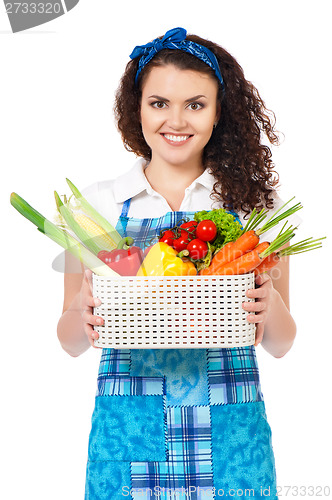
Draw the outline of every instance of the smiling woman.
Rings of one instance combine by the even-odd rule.
[[[277,141],[273,125],[255,87],[245,79],[242,69],[233,57],[217,44],[186,33],[182,28],[177,28],[143,46],[134,49],[116,95],[115,114],[125,147],[141,158],[130,172],[113,180],[94,184],[83,193],[101,213],[107,213],[121,236],[133,236],[136,245],[142,247],[185,217],[191,220],[197,211],[233,207],[232,216],[243,221],[246,212],[255,207],[278,208],[282,203],[275,192],[270,149],[262,144],[261,132],[273,143]],[[254,490],[254,496],[266,496],[261,492],[269,490],[271,498],[276,498],[276,479],[270,429],[266,417],[254,345],[245,347],[202,349],[103,349],[98,378],[98,387],[90,437],[86,484],[86,498],[108,499],[121,497],[122,487],[131,484],[131,498],[155,499],[155,487],[190,492],[192,499],[213,498],[213,489],[240,491],[242,487]],[[258,288],[249,291],[255,303],[244,302],[243,309],[256,312],[247,316],[249,322],[256,324],[256,345],[260,342],[274,357],[281,357],[291,348],[295,334],[295,325],[287,306],[288,288],[288,260],[279,266],[280,276],[274,281],[267,275],[257,278]],[[66,280],[64,313],[59,321],[58,334],[61,343],[71,355],[78,355],[92,345],[99,335],[93,328],[100,318],[93,314],[94,301],[89,286],[89,275],[82,276],[81,285],[69,275]]]

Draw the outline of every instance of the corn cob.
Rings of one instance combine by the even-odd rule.
[[[64,204],[61,200],[56,190],[54,193],[58,210],[68,226],[88,249],[96,255],[102,250],[111,250],[117,247],[112,238],[96,223],[86,215],[77,213],[71,209],[69,204]]]
[[[76,222],[83,228],[92,240],[92,237],[94,241],[101,249],[105,250],[110,251],[116,248],[117,246],[113,240],[105,231],[102,227],[89,217],[82,213],[77,213],[73,212],[74,217]]]
[[[106,219],[85,199],[81,193],[73,183],[67,178],[66,180],[75,198],[82,208],[87,215],[89,216],[104,229],[107,234],[114,240],[115,244],[118,245],[122,238],[122,237],[110,223],[107,219]]]

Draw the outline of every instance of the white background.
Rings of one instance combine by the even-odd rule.
[[[180,2],[82,0],[69,13],[47,24],[25,32],[12,34],[3,6],[0,11],[0,110],[1,199],[2,326],[1,359],[2,404],[1,419],[1,471],[0,496],[7,500],[29,498],[36,500],[79,500],[83,498],[87,449],[100,351],[92,349],[78,358],[71,358],[61,348],[56,335],[56,325],[62,309],[63,275],[53,270],[51,264],[61,249],[42,235],[9,205],[9,194],[14,190],[47,217],[54,217],[53,191],[68,193],[65,177],[69,177],[80,188],[98,180],[114,177],[130,168],[136,157],[124,150],[114,125],[112,113],[114,92],[133,46],[145,43],[173,27],[182,26],[189,32],[214,40],[232,53],[243,67],[247,78],[257,86],[267,106],[277,114],[277,128],[285,134],[282,145],[272,150],[280,180],[280,196],[286,200],[294,195],[303,203],[301,237],[331,235],[330,203],[331,159],[331,76],[329,71],[331,52],[330,24],[331,12],[328,1],[307,2],[298,0],[273,2],[257,0],[205,2],[200,1]],[[318,486],[331,486],[331,319],[330,268],[331,244],[328,238],[322,250],[293,257],[291,269],[291,308],[298,326],[297,342],[283,359],[275,359],[259,347],[257,351],[268,418],[272,428],[279,486],[286,497],[286,486],[292,487],[287,497],[296,496],[295,487],[314,485],[314,498],[319,496]]]

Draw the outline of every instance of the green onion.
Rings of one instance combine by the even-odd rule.
[[[307,252],[316,249],[321,248],[322,246],[321,240],[325,239],[326,237],[319,238],[315,240],[311,237],[296,243],[295,243],[279,251],[278,254],[279,257],[290,255]]]
[[[279,214],[280,211],[288,204],[294,199],[294,197],[280,207],[265,223],[261,228],[256,231],[256,235],[260,235],[267,231],[278,224],[280,221],[292,215],[297,211],[303,208],[302,204],[300,202],[294,205],[294,206]]]
[[[114,241],[116,245],[115,246],[119,243],[122,237],[116,230],[109,222],[109,221],[102,216],[83,196],[74,184],[67,178],[65,178],[74,196],[81,205],[87,215],[91,216],[94,221],[102,227],[105,231]]]
[[[34,224],[38,229],[41,232],[67,250],[77,258],[88,268],[98,275],[112,277],[119,275],[92,253],[87,248],[68,233],[51,222],[31,206],[22,198],[17,193],[11,193],[10,202],[15,209]]]
[[[242,231],[242,233],[244,233],[248,231],[253,230],[266,218],[268,212],[269,211],[263,208],[258,214],[256,208],[254,208],[245,226]]]
[[[287,221],[277,236],[270,244],[268,248],[259,255],[263,259],[272,253],[285,244],[289,242],[288,241],[295,236],[294,230],[298,229],[294,226],[290,226],[286,229],[284,229],[287,223]]]

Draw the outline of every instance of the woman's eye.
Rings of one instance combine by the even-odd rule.
[[[202,108],[203,108],[203,104],[196,102],[194,102],[189,105],[190,109],[194,110],[198,110]]]
[[[156,108],[161,109],[163,109],[166,105],[167,104],[162,101],[155,101],[157,102],[152,102],[151,105]]]

